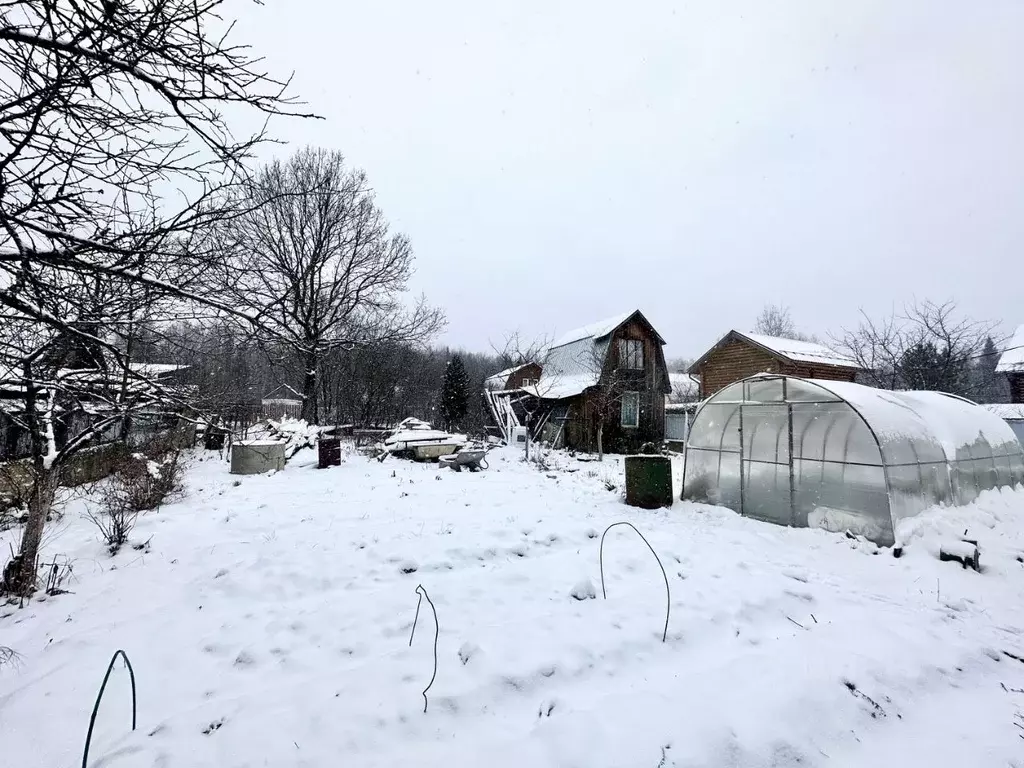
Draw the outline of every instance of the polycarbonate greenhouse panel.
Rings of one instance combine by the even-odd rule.
[[[751,461],[743,461],[742,507],[745,515],[784,525],[792,525],[792,509],[790,491],[789,465]]]
[[[809,380],[790,377],[785,379],[786,393],[786,401],[795,403],[800,402],[840,402],[841,398],[830,391]]]
[[[739,425],[739,404],[727,403],[709,403],[700,410],[701,418],[695,420],[691,428],[688,444],[698,448],[706,448],[739,452],[740,446]]]
[[[764,378],[762,379],[750,379],[744,382],[744,401],[769,403],[776,402],[784,402],[782,378]]]
[[[889,392],[847,382],[807,380],[765,374],[729,385],[706,402],[695,416],[688,445],[683,498],[720,504],[748,516],[788,525],[820,527],[835,531],[850,530],[882,544],[892,544],[899,522],[934,506],[968,504],[986,490],[1024,483],[1024,453],[1011,428],[995,414],[964,399],[936,392]]]
[[[784,404],[777,405],[742,405],[742,419],[743,453],[744,459],[789,464],[789,427],[788,406]]]
[[[848,530],[880,543],[892,541],[892,530],[884,470],[879,466],[846,465],[830,462],[798,460],[794,462],[794,477],[795,525],[816,527],[837,532]]]

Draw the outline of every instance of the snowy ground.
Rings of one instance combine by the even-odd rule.
[[[139,681],[139,728],[131,734],[127,673],[116,670],[99,716],[89,764],[108,767],[401,766],[757,767],[762,766],[1024,766],[1024,664],[1005,654],[1024,655],[1024,492],[989,493],[972,508],[920,522],[903,559],[838,535],[757,524],[726,510],[679,503],[663,512],[634,511],[621,503],[621,463],[585,464],[559,456],[560,469],[540,473],[506,448],[492,454],[490,471],[458,474],[429,465],[349,457],[342,467],[317,471],[305,450],[279,475],[235,479],[221,460],[194,458],[183,499],[141,519],[134,538],[150,547],[108,556],[81,514],[86,500],[74,500],[46,547],[74,560],[73,593],[0,610],[0,643],[20,652],[20,664],[0,670],[0,763],[21,768],[78,766],[89,715],[105,666],[115,648],[127,650]],[[662,557],[672,589],[668,643],[661,643],[666,598],[661,574],[645,545],[624,526],[612,530],[606,543],[608,600],[601,600],[597,536],[618,519],[634,522]],[[965,530],[982,541],[984,574],[964,571],[933,556],[938,540]],[[425,602],[412,647],[408,646],[419,583],[430,593],[440,620],[437,674],[424,715],[422,691],[432,675],[434,624]],[[573,599],[593,587],[597,599]]]

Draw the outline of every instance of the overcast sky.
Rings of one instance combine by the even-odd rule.
[[[418,260],[413,287],[446,310],[451,324],[442,342],[482,351],[509,330],[550,335],[639,307],[668,340],[668,356],[696,356],[730,328],[749,329],[766,301],[788,305],[801,329],[822,335],[855,322],[859,309],[879,314],[912,298],[955,299],[974,317],[1002,320],[1007,329],[1024,320],[1024,6],[1020,0],[751,0],[687,2],[524,1],[499,4],[470,0],[401,1],[269,0],[264,7],[247,4],[235,40],[251,43],[274,73],[295,72],[294,88],[325,121],[279,121],[271,130],[292,145],[312,144],[339,150],[367,172],[394,227],[410,235]]]

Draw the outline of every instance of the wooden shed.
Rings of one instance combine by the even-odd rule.
[[[536,361],[509,368],[487,377],[485,381],[485,389],[492,391],[510,391],[517,390],[537,384],[541,374],[541,367]]]
[[[689,373],[700,378],[700,398],[707,398],[730,384],[758,373],[772,373],[806,378],[853,382],[858,372],[864,370],[856,361],[819,343],[760,335],[731,330],[689,368]]]

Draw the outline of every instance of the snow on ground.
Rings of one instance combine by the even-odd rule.
[[[0,643],[21,653],[20,665],[0,670],[0,742],[5,764],[46,768],[78,765],[91,707],[108,660],[117,647],[128,651],[139,682],[138,730],[131,734],[127,674],[116,669],[100,712],[90,758],[91,766],[180,768],[262,766],[572,766],[703,767],[816,766],[1024,766],[1024,664],[1005,655],[1024,656],[1024,491],[987,493],[970,509],[931,514],[906,531],[904,557],[825,531],[786,529],[747,520],[725,509],[680,503],[661,513],[632,509],[621,503],[622,462],[584,463],[559,455],[544,472],[521,462],[513,449],[499,449],[485,472],[458,474],[430,465],[349,456],[341,467],[317,471],[313,451],[303,451],[279,474],[237,478],[212,454],[193,458],[184,499],[142,517],[133,538],[150,546],[109,557],[82,515],[86,500],[73,501],[45,550],[74,558],[73,594],[0,609]],[[672,590],[668,642],[661,643],[666,598],[661,573],[646,547],[625,525],[613,529],[606,543],[607,600],[602,600],[597,545],[606,525],[627,519],[646,535],[663,560]],[[966,530],[982,545],[983,574],[936,560],[936,542]],[[421,606],[414,642],[408,645],[421,583],[440,617],[436,676],[425,715],[422,691],[432,676],[434,625],[428,604]]]

